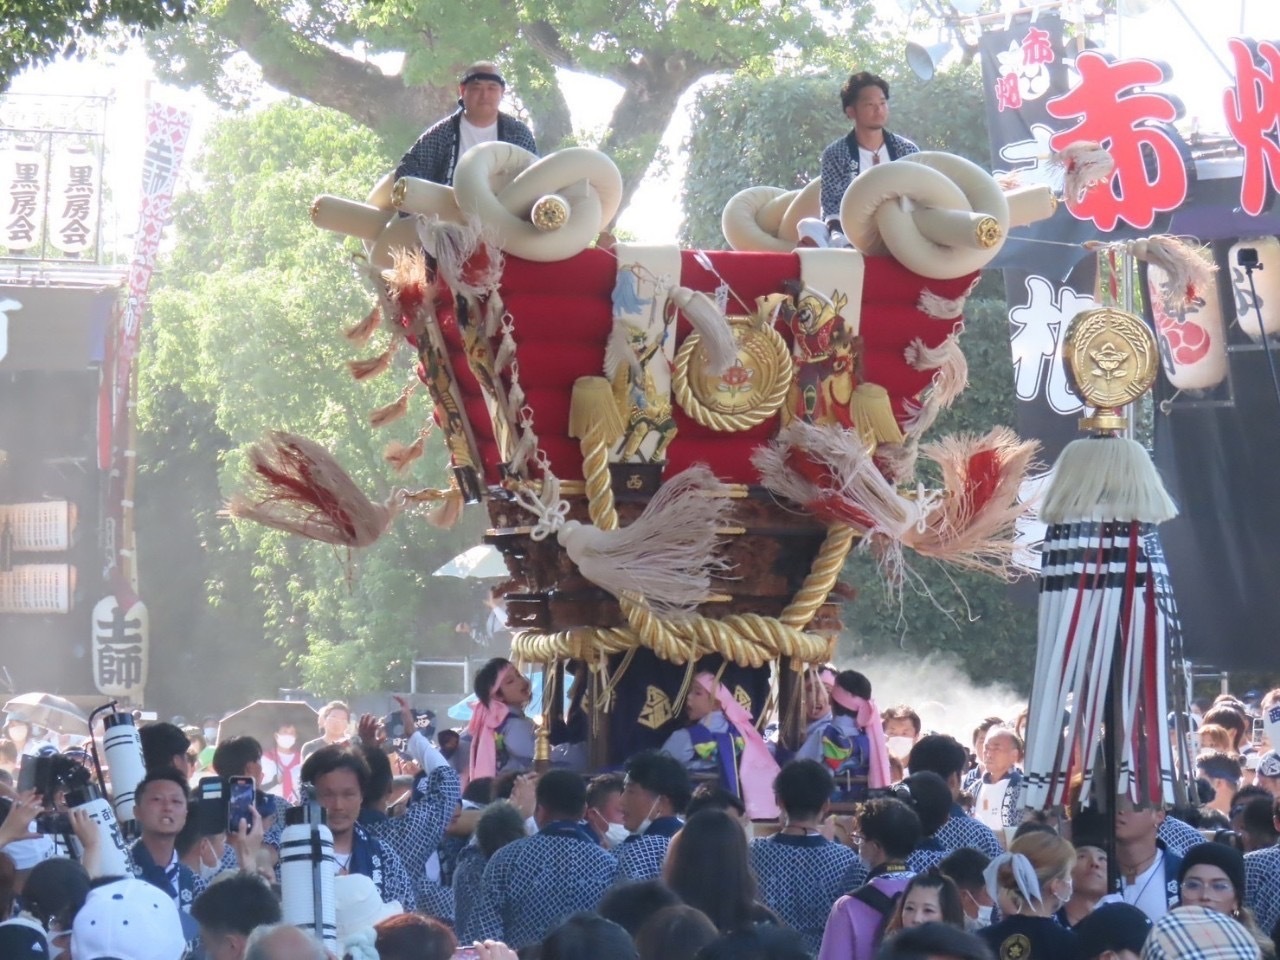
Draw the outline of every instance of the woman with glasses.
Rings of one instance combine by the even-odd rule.
[[[1245,866],[1243,854],[1225,844],[1208,842],[1193,846],[1184,856],[1179,874],[1180,906],[1199,906],[1231,916],[1247,929],[1258,943],[1264,958],[1271,960],[1277,956],[1272,940],[1260,930],[1251,911],[1243,904],[1245,885]]]

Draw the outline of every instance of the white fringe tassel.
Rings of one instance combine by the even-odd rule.
[[[1158,524],[1174,518],[1178,512],[1145,448],[1135,440],[1119,437],[1080,438],[1067,445],[1056,463],[1040,509],[1040,518],[1047,523],[1064,523],[1088,521],[1133,520]]]
[[[700,338],[700,352],[708,372],[713,376],[721,376],[737,361],[738,345],[731,325],[723,313],[706,294],[679,285],[670,290],[670,298],[684,314]]]

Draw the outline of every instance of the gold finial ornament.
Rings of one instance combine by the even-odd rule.
[[[984,217],[976,224],[976,236],[979,246],[983,249],[990,249],[999,243],[1003,236],[1003,231],[998,220],[993,217]]]
[[[570,212],[569,204],[561,195],[549,194],[538,199],[533,205],[530,212],[530,220],[538,230],[546,232],[557,230],[564,226],[568,220]]]
[[[1077,393],[1086,404],[1097,409],[1095,414],[1080,421],[1080,428],[1094,430],[1120,430],[1127,422],[1118,410],[1135,401],[1150,389],[1155,379],[1159,363],[1158,348],[1155,338],[1145,323],[1133,314],[1112,308],[1099,308],[1078,313],[1067,328],[1064,356],[1067,373]]]
[[[399,208],[403,203],[407,195],[408,184],[404,178],[400,178],[395,181],[391,189],[390,198],[392,206]]]

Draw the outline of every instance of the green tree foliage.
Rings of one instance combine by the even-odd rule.
[[[245,695],[270,693],[280,679],[295,680],[323,696],[404,686],[413,656],[450,651],[453,621],[471,617],[478,602],[469,586],[428,575],[477,533],[472,530],[440,534],[416,516],[403,516],[377,544],[355,556],[249,524],[217,519],[213,510],[241,482],[246,447],[272,429],[290,429],[326,445],[369,495],[385,498],[394,483],[380,453],[391,438],[410,443],[429,412],[423,390],[412,399],[411,415],[375,433],[366,413],[395,399],[411,375],[413,358],[404,347],[390,373],[369,382],[355,383],[343,367],[355,354],[340,332],[368,311],[372,298],[348,259],[357,245],[310,226],[307,205],[320,192],[361,195],[388,162],[357,123],[335,112],[289,100],[255,115],[224,120],[215,127],[196,166],[203,186],[176,203],[177,246],[157,279],[140,388],[144,447],[158,455],[145,484],[155,497],[173,500],[173,487],[192,483],[189,516],[155,517],[140,541],[194,529],[210,556],[204,571],[206,605],[195,604],[202,635],[223,639],[207,656],[225,656],[226,650],[280,647],[296,674],[255,676],[246,672],[237,679]],[[445,480],[443,449],[437,440],[402,484],[442,486]],[[170,569],[160,552],[157,565],[145,572],[153,594],[191,586],[181,570]],[[381,351],[390,333],[380,332],[365,350]]]
[[[684,193],[684,241],[692,247],[724,248],[719,216],[727,200],[741,189],[760,183],[797,189],[819,174],[822,147],[850,129],[840,109],[839,90],[848,73],[832,71],[818,76],[738,77],[703,91],[696,101]],[[907,554],[914,572],[899,596],[887,591],[873,556],[857,552],[846,567],[845,580],[858,588],[858,598],[844,610],[848,636],[842,652],[847,656],[905,650],[916,656],[944,650],[956,655],[973,676],[1025,686],[1035,641],[1035,616],[1029,592],[1014,602],[1005,583],[987,576],[951,572],[934,561]],[[884,75],[891,85],[890,128],[916,141],[924,149],[946,149],[986,166],[988,154],[977,65],[938,74],[928,85],[901,75],[893,60],[901,44],[886,42],[857,59],[856,67]],[[957,432],[986,433],[992,426],[1016,422],[1005,302],[974,296],[966,309],[966,331],[961,340],[970,366],[970,386],[953,409],[940,416],[933,435]],[[997,288],[997,276],[987,277],[978,292]]]
[[[173,82],[199,86],[221,102],[233,102],[245,94],[235,69],[236,54],[248,53],[269,83],[299,97],[339,110],[382,135],[393,150],[403,150],[424,126],[453,109],[458,73],[475,59],[498,58],[513,80],[515,93],[532,116],[541,147],[548,151],[571,137],[568,113],[555,76],[559,69],[612,79],[624,92],[599,145],[620,165],[628,198],[652,161],[681,94],[703,76],[740,69],[764,70],[778,48],[819,46],[829,41],[809,5],[760,3],[756,0],[699,0],[662,4],[618,4],[609,0],[578,0],[552,3],[547,0],[477,0],[464,4],[398,0],[306,1],[284,5],[252,0],[208,0],[192,29],[170,31],[154,41],[158,59]],[[375,65],[394,52],[404,54],[403,66],[394,74]],[[870,5],[863,5],[854,26],[868,22]]]
[[[89,40],[109,34],[120,34],[142,29],[153,29],[166,24],[185,21],[195,7],[194,0],[0,0],[0,92],[7,88],[15,75],[27,66],[43,63],[62,55],[76,55]]]

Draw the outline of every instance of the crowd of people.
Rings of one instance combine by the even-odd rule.
[[[236,828],[204,824],[192,797],[202,746],[172,723],[151,723],[139,731],[147,775],[136,785],[131,839],[122,871],[87,808],[64,791],[49,797],[15,789],[22,758],[57,750],[19,717],[9,717],[0,746],[0,956],[112,960],[346,960],[446,960],[450,958],[813,958],[835,960],[936,956],[976,960],[1114,960],[1109,956],[1273,958],[1280,917],[1280,756],[1256,741],[1252,714],[1280,706],[1280,688],[1251,706],[1229,698],[1197,707],[1200,804],[1171,811],[1122,804],[1113,818],[1092,808],[1045,813],[1022,808],[1019,718],[990,718],[960,739],[924,729],[911,707],[876,708],[868,679],[855,671],[809,671],[805,686],[809,725],[796,751],[763,739],[714,675],[700,674],[687,701],[686,722],[663,747],[634,754],[618,770],[594,775],[561,767],[533,773],[529,682],[514,665],[498,657],[476,674],[477,708],[467,729],[428,735],[402,700],[403,740],[387,740],[383,723],[334,702],[321,709],[316,739],[296,748],[301,765],[283,777],[278,757],[297,745],[236,736],[213,745],[210,767],[217,778],[250,777],[257,788],[253,810]],[[327,942],[283,918],[280,852],[292,791],[321,810],[333,842],[335,926]],[[768,750],[774,818],[751,819],[748,742]],[[1116,858],[1119,889],[1108,887],[1108,851]]]

